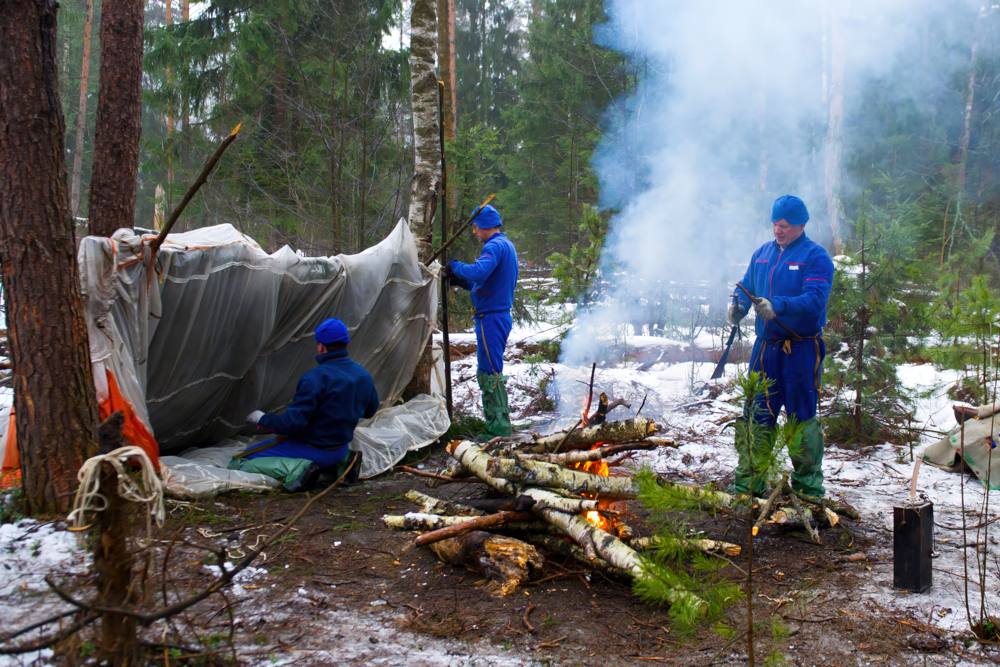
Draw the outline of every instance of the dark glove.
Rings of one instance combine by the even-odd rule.
[[[727,320],[730,325],[737,326],[741,320],[745,317],[748,311],[744,306],[734,299],[729,305],[727,311]]]

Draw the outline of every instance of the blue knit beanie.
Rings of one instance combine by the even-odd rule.
[[[315,334],[315,338],[318,343],[325,345],[329,345],[337,343],[349,343],[350,341],[348,329],[341,320],[334,318],[330,318],[323,321],[316,329]]]
[[[801,199],[793,195],[783,195],[774,201],[771,214],[772,222],[777,222],[783,219],[792,225],[799,226],[806,224],[810,217],[805,204]]]
[[[480,212],[471,222],[482,229],[488,229],[502,226],[503,224],[499,212],[491,205],[486,205]]]

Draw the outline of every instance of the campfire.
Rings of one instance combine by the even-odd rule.
[[[657,538],[635,536],[627,521],[629,500],[638,497],[637,483],[621,460],[639,450],[678,446],[674,441],[655,436],[659,426],[651,419],[637,415],[621,421],[607,421],[607,413],[627,403],[600,394],[596,411],[589,415],[590,399],[586,402],[581,418],[572,428],[544,436],[522,434],[482,444],[466,440],[451,441],[446,448],[455,462],[439,474],[402,466],[403,471],[433,479],[428,485],[456,482],[478,482],[492,491],[491,497],[470,497],[458,500],[443,500],[413,489],[405,496],[420,507],[420,511],[382,517],[388,527],[423,532],[415,540],[416,545],[429,546],[442,561],[472,569],[486,576],[498,594],[508,595],[544,565],[543,553],[568,558],[613,575],[638,578],[644,574],[638,550],[657,547]],[[738,499],[708,488],[672,483],[661,479],[656,484],[678,496],[710,501],[713,507],[731,507]],[[680,538],[686,549],[735,556],[740,553],[740,545],[694,536]],[[777,521],[774,510],[780,509],[769,502],[760,515]],[[832,523],[837,516],[830,508],[817,506]],[[798,515],[804,517],[810,508],[802,507]],[[791,508],[779,508],[787,514]]]

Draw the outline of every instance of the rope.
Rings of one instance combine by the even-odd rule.
[[[150,459],[143,449],[135,446],[126,446],[114,450],[109,453],[92,457],[84,462],[77,475],[79,483],[72,509],[67,518],[71,525],[71,530],[80,531],[90,527],[85,522],[87,512],[94,513],[104,511],[108,505],[108,499],[100,493],[100,478],[99,471],[102,463],[107,463],[113,467],[117,476],[117,492],[120,497],[131,502],[148,505],[150,509],[147,519],[147,530],[150,516],[155,520],[158,527],[162,526],[165,518],[164,497],[163,485]],[[140,467],[140,474],[138,480],[128,473],[124,464],[131,458],[137,459]]]

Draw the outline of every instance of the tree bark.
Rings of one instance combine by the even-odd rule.
[[[94,568],[97,579],[99,604],[111,608],[127,608],[137,601],[132,580],[132,560],[129,548],[130,522],[134,512],[130,511],[128,504],[117,492],[118,476],[113,466],[104,462],[100,467],[100,488],[108,503],[104,510],[96,514],[97,536],[94,543]],[[100,640],[100,653],[107,664],[123,666],[137,664],[137,623],[134,617],[105,611],[101,617]]]
[[[83,38],[78,110],[76,120],[75,142],[72,169],[70,196],[70,205],[71,215],[75,218],[79,212],[80,193],[82,176],[83,157],[87,124],[87,113],[89,90],[89,77],[91,56],[93,15],[94,11],[93,0],[85,0],[85,14]]]
[[[457,77],[455,19],[455,0],[438,0],[438,32],[439,42],[438,57],[440,77],[444,85],[443,122],[445,144],[450,145],[455,141],[457,134]],[[451,187],[447,193],[447,206],[449,210],[456,210],[458,206],[457,188]],[[453,163],[447,162],[447,174],[449,182],[454,183],[455,168]]]
[[[141,125],[141,89],[143,42],[143,0],[118,0],[102,5],[100,35],[101,47],[100,83],[90,195],[89,230],[92,235],[109,236],[119,228],[133,226],[136,196]]]
[[[6,292],[9,343],[13,367],[17,434],[24,490],[29,511],[34,514],[66,512],[76,485],[76,472],[84,459],[97,451],[96,432],[97,408],[70,213],[64,153],[64,121],[59,101],[56,74],[56,25],[57,3],[53,0],[9,0],[0,12],[0,258]]]
[[[414,131],[414,174],[411,185],[408,220],[416,240],[419,260],[426,262],[432,254],[432,228],[440,180],[439,168],[440,162],[438,132],[437,93],[437,78],[434,71],[434,63],[437,44],[435,0],[414,0],[411,18],[411,35],[410,58]]]
[[[412,4],[410,56],[414,157],[414,173],[411,183],[408,217],[409,226],[414,235],[420,262],[428,262],[433,252],[433,225],[441,184],[438,115],[438,91],[434,63],[437,46],[436,0],[414,0]],[[404,397],[430,392],[430,378],[433,365],[430,338],[416,366],[412,380],[404,392]]]

